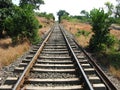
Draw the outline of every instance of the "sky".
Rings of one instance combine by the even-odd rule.
[[[63,10],[67,11],[70,15],[80,15],[81,10],[84,10],[89,11],[93,9],[94,8],[96,8],[105,7],[104,3],[108,1],[112,3],[114,4],[112,5],[116,5],[116,0],[44,0],[45,4],[40,6],[40,8],[39,12],[42,12],[53,13],[57,20],[57,13],[59,10]],[[13,2],[17,4],[19,0],[13,0]]]

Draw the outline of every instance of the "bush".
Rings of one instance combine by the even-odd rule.
[[[90,38],[90,45],[89,46],[92,51],[98,51],[99,52],[103,50],[107,50],[105,49],[108,48],[113,45],[115,41],[114,37],[111,36],[109,30],[109,26],[111,25],[110,21],[111,21],[109,18],[109,14],[104,12],[104,10],[102,9],[94,9],[90,12],[90,16],[92,20],[92,26],[93,26],[92,30],[94,33],[92,36],[91,40]]]
[[[14,6],[13,8],[14,12],[13,10],[13,14],[12,16],[7,18],[5,21],[5,25],[7,34],[12,38],[13,43],[17,43],[23,41],[23,39],[27,38],[28,39],[33,43],[37,41],[38,41],[39,37],[38,36],[38,30],[39,26],[38,22],[35,17],[33,10],[32,12],[32,7],[29,5],[25,5],[27,6],[23,9],[17,6]]]
[[[83,30],[79,30],[79,28],[76,34],[76,36],[78,36],[82,35],[86,37],[90,34],[90,32]]]
[[[110,65],[111,65],[117,69],[119,69],[120,67],[120,51],[119,53],[117,52],[113,52],[109,54],[108,55],[108,59],[110,63]]]
[[[3,32],[4,32],[5,28],[4,24],[5,20],[9,15],[10,17],[12,13],[12,9],[11,8],[13,7],[12,0],[0,0],[0,38],[3,38],[5,36]]]
[[[48,14],[45,12],[42,13],[36,12],[36,15],[40,17],[44,17],[49,20],[55,20],[55,18],[53,14],[51,13]]]

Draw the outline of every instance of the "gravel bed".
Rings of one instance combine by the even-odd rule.
[[[74,83],[74,82],[69,83],[71,82],[68,82],[64,83],[43,83],[31,84],[27,84],[28,87],[29,85],[34,87],[37,86],[35,87],[39,86],[38,87],[40,86],[45,87],[49,87],[62,86],[67,87],[67,86],[80,85],[80,83],[78,82]]]
[[[63,46],[57,45],[55,46],[45,46],[45,48],[54,48],[52,49],[61,48],[67,48],[67,46]]]
[[[40,73],[34,72],[36,73],[30,73],[29,79],[30,78],[34,78],[45,79],[49,79],[47,78],[51,79],[60,78],[58,79],[62,78],[66,79],[67,78],[73,78],[77,77],[75,73],[74,74],[70,73]]]
[[[40,60],[43,61],[73,61],[70,59],[64,59],[66,60],[58,59],[53,59],[55,58],[49,59],[44,58],[46,59],[41,58],[43,59],[39,59],[40,62]]]
[[[98,64],[107,76],[108,77],[111,82],[112,80],[112,82],[118,90],[120,90],[120,80],[119,80],[111,74],[109,70],[107,69],[109,68],[104,67],[98,63]]]
[[[40,56],[53,57],[69,57],[69,54],[43,54],[45,53],[41,54]]]
[[[52,66],[54,67],[39,67],[39,69],[47,69],[52,70],[65,69],[74,69],[74,67],[58,67]],[[35,67],[37,67],[36,65]]]

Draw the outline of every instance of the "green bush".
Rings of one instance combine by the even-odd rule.
[[[6,18],[9,16],[11,16],[12,12],[12,9],[11,8],[13,7],[12,0],[0,0],[0,38],[2,38],[6,35],[3,34],[3,32],[5,29],[4,23]]]
[[[28,39],[33,43],[37,41],[38,41],[39,37],[38,36],[38,32],[39,24],[35,17],[33,10],[32,12],[32,7],[29,5],[25,5],[27,6],[23,9],[17,6],[14,6],[13,11],[14,9],[13,13],[15,13],[10,17],[8,17],[5,21],[5,25],[7,34],[12,38],[13,42],[13,43],[17,43],[23,41],[23,39],[27,38]]]
[[[116,23],[120,25],[120,18],[116,18],[115,20],[115,24]]]
[[[89,36],[90,32],[83,30],[79,30],[79,28],[76,34],[76,36],[78,36],[82,35],[86,37]]]
[[[45,12],[42,13],[36,12],[36,15],[40,17],[44,17],[49,20],[51,20],[49,19],[55,20],[55,18],[53,14],[51,13],[48,14]]]
[[[92,30],[94,33],[92,36],[91,40],[90,38],[90,45],[89,46],[92,51],[98,51],[98,52],[103,50],[107,50],[104,48],[109,48],[109,47],[114,45],[115,41],[114,37],[110,35],[109,28],[109,27],[111,24],[110,20],[109,15],[108,13],[105,13],[103,9],[94,9],[90,12],[90,16],[92,20],[92,28],[93,26]]]
[[[117,69],[119,69],[120,67],[120,51],[119,53],[117,52],[113,52],[109,54],[108,55],[108,59],[110,63],[110,65],[111,65]]]

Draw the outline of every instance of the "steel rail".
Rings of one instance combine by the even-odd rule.
[[[98,76],[99,76],[106,86],[108,90],[117,90],[117,89],[114,85],[108,78],[104,72],[102,70],[96,63],[91,56],[89,56],[85,50],[73,39],[76,44],[83,52],[85,54],[89,60],[89,61],[96,70]]]
[[[18,79],[15,85],[14,85],[12,90],[20,90],[20,89],[22,86],[27,77],[28,74],[36,61],[44,47],[49,38],[50,37],[53,30],[53,28],[52,28],[49,33],[48,35],[43,42],[38,50],[35,55],[30,62],[23,72],[22,74]]]
[[[98,75],[105,85],[107,89],[108,90],[117,90],[117,89],[114,85],[108,78],[104,72],[102,70],[96,63],[90,55],[88,55],[86,51],[78,44],[76,40],[72,38],[72,39],[76,44],[83,52],[87,57],[89,60],[88,60],[91,65],[96,69],[96,74]]]
[[[78,66],[81,72],[86,83],[89,89],[90,90],[94,90],[94,89],[89,80],[82,67],[79,62],[79,61],[74,52],[71,46],[70,45],[68,40],[65,34],[65,33],[61,27],[62,26],[59,26],[62,33],[64,37],[70,51],[72,55]]]

